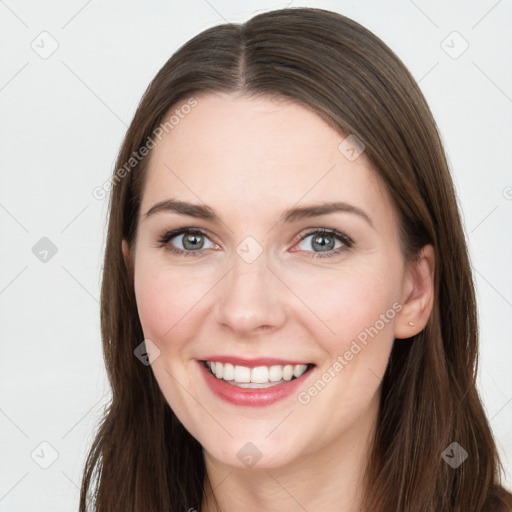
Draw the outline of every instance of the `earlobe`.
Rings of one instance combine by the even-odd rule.
[[[130,251],[128,242],[124,239],[122,241],[122,252],[125,264],[130,275],[132,274],[132,265]]]
[[[122,251],[125,262],[125,264],[126,264],[129,258],[129,247],[127,242],[124,238],[122,241]]]
[[[409,338],[422,331],[427,323],[434,305],[435,282],[434,278],[435,274],[435,257],[433,245],[429,244],[421,249],[416,260],[408,263],[407,275],[404,281],[402,303],[402,308],[396,318],[395,327],[395,338]]]

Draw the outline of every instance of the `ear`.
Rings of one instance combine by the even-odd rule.
[[[124,239],[122,241],[122,250],[124,261],[130,276],[133,280],[133,264],[129,246],[128,242]]]
[[[417,258],[413,261],[407,263],[407,269],[403,284],[402,302],[401,300],[402,308],[396,317],[395,328],[395,338],[409,338],[422,331],[427,323],[434,305],[434,299],[435,283],[434,279],[435,271],[435,260],[434,249],[432,245],[428,244],[421,249]]]

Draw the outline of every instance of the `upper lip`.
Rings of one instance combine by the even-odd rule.
[[[213,355],[204,358],[202,361],[210,361],[233,364],[234,366],[238,365],[252,368],[260,366],[284,365],[300,365],[302,364],[307,365],[312,364],[308,362],[289,360],[265,357],[249,359],[245,358],[223,355]]]

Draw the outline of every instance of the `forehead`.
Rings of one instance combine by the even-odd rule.
[[[275,219],[275,213],[300,202],[347,201],[365,209],[370,215],[378,217],[393,208],[384,185],[363,152],[357,159],[348,159],[340,146],[347,136],[336,131],[312,110],[293,101],[271,98],[251,98],[220,93],[209,93],[195,97],[197,103],[192,109],[184,109],[175,125],[165,134],[152,151],[140,212],[145,212],[155,203],[172,197],[194,202],[203,202],[220,212],[230,212],[248,216],[264,213]],[[181,103],[171,109],[180,112]]]

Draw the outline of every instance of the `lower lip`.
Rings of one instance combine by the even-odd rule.
[[[260,407],[267,406],[284,399],[296,392],[304,383],[311,373],[312,369],[308,370],[300,377],[281,384],[266,388],[254,389],[256,388],[243,388],[227,383],[223,379],[219,379],[208,371],[203,361],[198,361],[201,372],[207,384],[213,393],[220,398],[236,406],[243,406]]]

